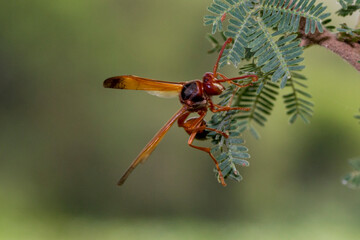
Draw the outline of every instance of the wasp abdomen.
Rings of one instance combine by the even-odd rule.
[[[204,121],[203,119],[199,127],[197,127],[195,132],[197,132],[195,136],[195,138],[199,140],[203,140],[206,139],[209,132],[209,131],[205,129],[207,126],[205,119]],[[191,127],[195,125],[198,118],[190,118],[184,122],[184,128],[186,132],[190,135],[194,132]]]

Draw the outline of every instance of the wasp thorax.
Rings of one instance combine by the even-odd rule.
[[[184,84],[180,94],[180,101],[184,104],[185,104],[191,108],[196,109],[206,107],[207,102],[204,96],[204,93],[202,87],[202,83],[198,80],[194,81],[192,81]]]
[[[210,96],[215,95],[219,95],[223,92],[225,88],[219,83],[216,83],[215,80],[213,73],[205,73],[203,77],[203,87],[206,94]]]

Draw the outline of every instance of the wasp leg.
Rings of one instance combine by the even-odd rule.
[[[219,75],[224,79],[216,80],[214,81],[219,83],[222,82],[229,82],[236,85],[240,87],[245,87],[250,85],[247,84],[243,85],[235,83],[235,82],[232,81],[237,80],[248,78],[252,78],[251,79],[252,84],[253,82],[257,82],[258,80],[258,76],[256,75],[250,74],[252,75],[245,75],[238,77],[232,78],[228,78],[224,76],[224,75],[220,73],[217,73],[215,74]]]
[[[222,77],[222,79],[214,81],[217,82],[228,82],[238,87],[234,89],[234,90],[227,106],[223,106],[216,104],[214,104],[210,98],[208,100],[210,107],[209,107],[212,112],[228,111],[232,110],[236,110],[249,111],[250,109],[251,108],[241,107],[230,107],[232,103],[234,97],[239,88],[250,86],[252,86],[254,82],[258,81],[258,77],[255,75],[247,75],[235,78],[231,78],[231,79],[228,78],[224,75],[220,73],[215,73],[218,75]],[[249,78],[251,77],[252,78],[252,82],[245,84],[242,85],[234,82],[231,80],[236,80],[245,78]]]
[[[193,142],[195,138],[197,132],[193,132],[190,136],[188,142],[188,144],[189,146],[194,148],[205,152],[208,153],[213,160],[217,169],[218,173],[219,173],[219,177],[220,181],[223,186],[226,186],[226,184],[222,173],[218,163],[214,156],[212,154],[210,150],[210,148],[197,146],[193,145]]]
[[[206,124],[206,122],[202,119],[205,117],[206,113],[206,111],[200,111],[197,113],[201,116],[197,118],[193,118],[186,120],[190,114],[190,112],[187,112],[180,116],[178,120],[178,126],[184,128],[188,133],[190,135],[194,132],[200,132],[206,130],[215,132],[219,134],[220,134],[226,138],[230,137],[225,132],[217,130],[217,129],[207,127]],[[199,127],[194,127],[194,126],[198,126]]]
[[[215,114],[215,112],[228,111],[235,110],[250,111],[250,108],[246,107],[235,107],[223,106],[216,104],[213,103],[211,99],[208,99],[209,105],[209,107],[210,111],[214,112]]]
[[[179,126],[180,126],[184,128],[186,132],[190,133],[190,136],[188,140],[188,144],[189,146],[194,148],[205,152],[208,153],[213,160],[215,164],[219,174],[219,178],[222,185],[226,187],[226,184],[222,173],[218,163],[214,156],[212,154],[210,148],[197,146],[193,145],[193,141],[194,141],[198,132],[203,130],[205,126],[201,126],[201,125],[206,114],[206,111],[199,111],[198,113],[200,116],[192,121],[192,126],[186,125],[185,119],[181,119],[180,123],[179,121]],[[220,133],[221,132],[214,129],[212,130],[215,130]]]
[[[230,137],[229,136],[229,135],[222,131],[216,130],[218,129],[210,128],[205,126],[201,126],[196,128],[190,129],[188,129],[189,131],[194,132],[200,132],[206,130],[215,132],[225,137],[226,138]]]
[[[228,38],[225,42],[221,49],[219,53],[218,58],[214,66],[213,71],[213,75],[216,76],[217,74],[218,65],[224,51],[227,45],[231,43],[232,42],[232,38]]]

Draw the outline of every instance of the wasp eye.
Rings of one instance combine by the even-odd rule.
[[[203,81],[205,82],[212,81],[214,77],[213,78],[213,74],[208,72],[209,73],[205,73],[203,77]]]

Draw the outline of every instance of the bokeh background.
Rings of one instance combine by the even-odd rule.
[[[79,0],[75,1],[13,0],[0,3],[0,126],[0,239],[225,239],[357,239],[360,235],[360,192],[341,186],[341,177],[351,170],[346,159],[360,155],[360,126],[353,117],[360,107],[360,75],[343,60],[323,48],[314,47],[306,51],[305,71],[316,112],[309,126],[299,121],[290,127],[281,98],[266,127],[259,129],[263,139],[256,141],[249,135],[245,135],[251,156],[251,167],[239,169],[245,180],[239,183],[229,181],[225,189],[215,181],[212,162],[208,155],[187,147],[187,134],[181,129],[173,127],[144,166],[140,165],[122,188],[116,186],[117,180],[142,148],[180,106],[177,99],[160,99],[142,92],[103,89],[102,83],[105,78],[117,75],[129,74],[171,81],[184,81],[201,78],[203,73],[212,69],[216,56],[206,54],[211,47],[204,35],[211,30],[203,26],[202,19],[211,0],[152,0]],[[222,71],[236,77],[236,70],[230,66]],[[334,1],[325,1],[331,11],[339,7]],[[357,16],[347,19],[351,27],[355,24]],[[335,23],[343,20],[333,16]]]

